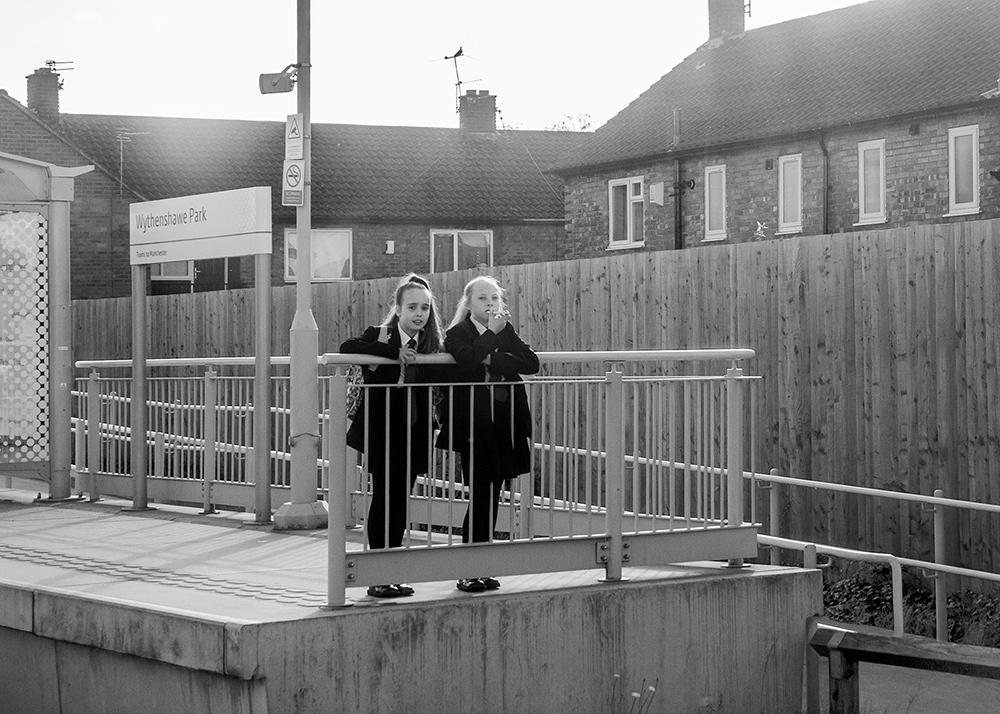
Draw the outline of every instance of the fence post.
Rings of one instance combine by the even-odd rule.
[[[743,370],[734,365],[726,372],[727,419],[727,465],[726,469],[727,479],[727,523],[729,527],[742,526],[744,521],[743,494],[743,452],[744,448],[743,433]],[[731,558],[728,563],[732,566],[742,566],[743,558]]]
[[[947,609],[947,575],[939,570],[935,575],[935,604],[936,640],[944,642],[948,642]],[[935,503],[933,508],[934,554],[934,560],[936,564],[944,564],[946,559],[945,515],[943,506]],[[944,498],[944,491],[940,489],[935,489],[933,495],[937,498]]]
[[[623,510],[623,486],[625,470],[624,452],[623,399],[624,387],[622,365],[610,362],[605,377],[607,392],[605,412],[606,457],[606,531],[607,543],[601,546],[607,548],[604,555],[606,572],[602,582],[615,582],[622,581],[622,564],[624,550],[622,532]]]
[[[212,486],[215,479],[216,464],[217,419],[218,384],[216,380],[217,374],[210,366],[204,376],[204,394],[203,433],[204,442],[203,459],[203,514],[215,513],[211,499]]]
[[[98,476],[101,460],[101,423],[100,410],[101,402],[99,373],[92,369],[88,377],[87,402],[87,427],[86,431],[87,447],[87,470],[90,482],[89,499],[92,503],[101,500],[99,489]]]
[[[327,401],[329,419],[324,424],[327,430],[329,483],[328,494],[328,563],[328,587],[327,608],[346,607],[346,581],[351,576],[347,573],[346,542],[346,532],[349,480],[346,467],[347,451],[346,441],[347,421],[345,409],[347,398],[347,373],[350,365],[336,365],[334,373],[329,380],[329,397]]]

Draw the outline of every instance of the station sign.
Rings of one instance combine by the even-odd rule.
[[[136,265],[272,253],[271,189],[267,187],[249,188],[130,204],[130,264]]]

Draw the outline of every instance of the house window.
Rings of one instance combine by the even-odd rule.
[[[493,266],[493,235],[491,231],[434,230],[431,233],[431,260],[432,272],[441,272],[471,268]]]
[[[802,154],[779,157],[778,163],[779,171],[779,218],[778,233],[784,233],[802,232]]]
[[[312,241],[311,282],[326,282],[352,280],[352,231],[348,229],[315,229],[311,231]],[[285,282],[294,282],[297,276],[296,267],[297,258],[296,229],[286,228],[284,233],[285,243]]]
[[[859,224],[881,223],[887,221],[885,203],[885,141],[883,139],[858,143],[858,172]]]
[[[642,177],[631,177],[609,181],[609,248],[628,247],[644,244],[644,194]]]
[[[977,125],[949,129],[949,215],[965,215],[979,212],[979,129]]]
[[[166,263],[152,264],[150,267],[150,279],[154,281],[193,281],[194,277],[193,270],[194,261],[175,261]]]
[[[714,241],[725,240],[727,235],[726,222],[726,169],[725,165],[705,167],[705,241]]]

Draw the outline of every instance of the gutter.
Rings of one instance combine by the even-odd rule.
[[[764,143],[788,140],[813,138],[817,133],[860,128],[869,125],[876,125],[889,121],[908,121],[933,116],[944,116],[984,107],[984,102],[997,101],[1000,97],[977,100],[938,108],[924,108],[897,114],[868,118],[857,121],[847,121],[822,127],[816,127],[785,133],[771,134],[745,139],[734,140],[726,143],[691,146],[682,150],[673,149],[645,155],[592,164],[583,164],[561,167],[557,165],[547,171],[562,177],[571,177],[591,173],[631,168],[638,164],[702,155],[711,152],[720,152],[748,147],[757,147]]]

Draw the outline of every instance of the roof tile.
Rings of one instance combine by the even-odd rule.
[[[556,164],[555,169],[564,173],[732,143],[761,139],[961,105],[980,100],[982,93],[996,87],[1000,73],[1000,55],[995,51],[1000,33],[1000,2],[996,0],[874,0],[868,2],[745,32],[719,43],[705,43],[583,142],[581,147]],[[681,144],[673,146],[673,110],[680,110]]]

